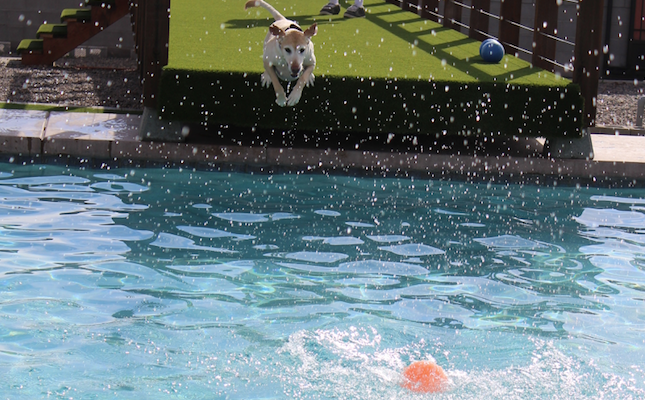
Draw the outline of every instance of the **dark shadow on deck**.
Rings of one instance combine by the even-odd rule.
[[[531,66],[501,75],[492,76],[477,68],[474,65],[487,63],[477,54],[471,58],[463,60],[451,55],[449,49],[465,44],[477,42],[476,40],[466,37],[462,39],[438,45],[434,45],[423,40],[421,37],[452,29],[440,26],[426,30],[415,32],[409,31],[403,28],[403,24],[419,22],[420,17],[400,21],[392,22],[387,21],[378,17],[381,15],[392,15],[392,13],[408,13],[417,16],[409,11],[400,10],[386,13],[367,13],[366,18],[375,25],[382,29],[386,30],[412,45],[417,49],[435,57],[446,61],[447,64],[452,66],[480,81],[493,81],[504,82],[510,79],[515,79],[530,75],[534,72]]]

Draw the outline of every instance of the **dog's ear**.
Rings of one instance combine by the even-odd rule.
[[[283,37],[285,36],[285,32],[274,24],[272,24],[271,26],[270,24],[269,30],[273,35],[278,37],[279,38]]]
[[[304,31],[304,35],[308,38],[310,38],[316,35],[317,33],[317,24],[315,23],[308,28]]]

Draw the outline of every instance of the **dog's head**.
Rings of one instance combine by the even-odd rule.
[[[293,78],[298,77],[303,69],[303,62],[308,55],[308,51],[310,51],[310,40],[317,32],[317,24],[313,23],[310,27],[303,31],[300,27],[294,24],[284,30],[274,25],[270,25],[270,32],[277,38],[283,57],[288,64]]]

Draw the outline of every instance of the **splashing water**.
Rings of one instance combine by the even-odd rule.
[[[432,398],[461,399],[499,399],[642,398],[644,394],[645,189],[609,189],[453,182],[422,179],[366,178],[304,174],[267,175],[170,169],[96,170],[0,164],[0,384],[0,392],[10,398],[186,398],[411,399],[424,398],[399,386],[402,368],[415,360],[434,359],[451,378],[450,390]]]

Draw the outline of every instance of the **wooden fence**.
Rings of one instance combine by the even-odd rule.
[[[572,77],[574,82],[580,85],[585,101],[585,124],[592,127],[595,123],[596,111],[596,101],[601,62],[603,57],[602,42],[604,0],[535,0],[531,3],[525,3],[520,0],[499,0],[498,13],[491,13],[491,0],[387,0],[406,10],[412,11],[423,17],[440,23],[447,27],[468,32],[470,38],[482,41],[492,36],[491,22],[496,25],[497,38],[504,46],[507,53],[528,56],[532,64],[540,68],[551,71],[573,69]],[[558,36],[558,13],[564,2],[576,7],[574,40]],[[556,43],[570,46],[572,65],[562,65],[556,61]],[[520,35],[522,31],[529,32],[532,36],[531,48],[520,47]],[[523,25],[520,20],[524,12],[534,16],[532,26]],[[469,14],[469,18],[462,18],[465,14]]]

